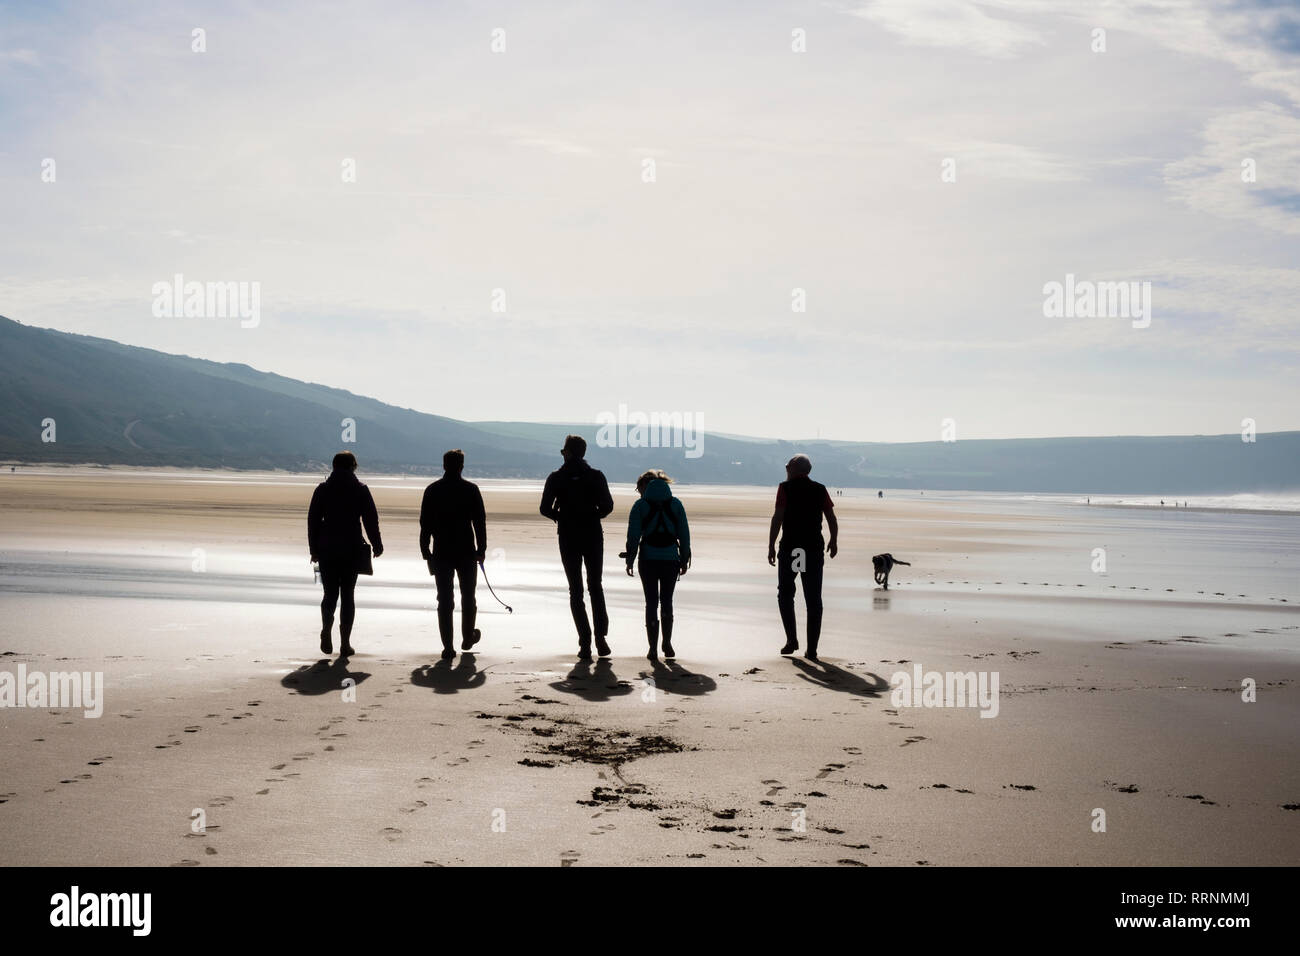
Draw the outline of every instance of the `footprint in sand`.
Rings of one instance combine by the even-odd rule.
[[[569,867],[579,860],[581,855],[579,851],[573,850],[565,850],[560,857],[562,867]]]
[[[427,807],[428,805],[425,801],[417,800],[413,806],[399,808],[399,812],[408,813],[413,813],[420,809]]]
[[[396,842],[401,838],[402,832],[401,830],[393,827],[385,827],[380,832],[388,842]]]
[[[234,796],[225,795],[210,799],[208,806],[211,808],[217,808],[224,807],[236,800]]]
[[[206,855],[217,855],[218,851],[214,848],[210,847],[205,847],[204,851]]]
[[[764,780],[760,783],[771,787],[764,796],[770,797],[779,795],[780,792],[786,788],[780,781],[774,779],[770,780]]]
[[[828,763],[817,775],[816,779],[823,779],[838,770],[844,769],[847,765],[838,763]]]
[[[184,859],[171,865],[175,867],[192,867],[201,865],[199,860]]]
[[[909,737],[899,746],[906,746],[914,743],[923,741],[928,739],[926,736],[915,736]]]
[[[184,733],[196,733],[203,729],[199,726],[192,726],[184,728]]]

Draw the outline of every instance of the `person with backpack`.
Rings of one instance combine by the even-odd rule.
[[[787,640],[780,654],[789,655],[798,650],[794,597],[796,575],[801,577],[807,616],[807,646],[804,657],[817,661],[823,608],[821,596],[824,564],[823,549],[833,559],[837,553],[838,526],[831,499],[825,486],[809,478],[813,464],[806,454],[796,454],[786,465],[787,480],[779,484],[769,532],[768,564],[778,566],[778,606]],[[829,542],[824,542],[821,533],[823,516],[829,531]],[[776,542],[779,531],[781,535],[779,558]]]
[[[687,572],[691,558],[689,529],[683,504],[670,492],[669,484],[672,480],[661,470],[650,470],[640,476],[636,485],[641,497],[633,506],[629,515],[626,551],[619,555],[625,559],[627,576],[632,576],[634,562],[640,553],[638,569],[646,600],[645,617],[649,649],[646,658],[657,662],[661,629],[663,656],[668,660],[676,657],[671,641],[674,617],[672,600],[677,578]]]
[[[579,639],[579,660],[590,661],[593,626],[597,653],[604,658],[612,653],[606,640],[609,624],[602,584],[603,542],[602,519],[613,511],[613,502],[605,476],[585,462],[586,440],[577,435],[568,435],[561,450],[565,465],[548,475],[539,508],[541,514],[555,522],[560,553],[568,584],[571,611]],[[592,621],[588,620],[583,594],[582,572],[585,565],[592,607]]]
[[[350,639],[355,614],[354,591],[359,573],[372,574],[371,545],[374,559],[383,554],[376,506],[368,487],[356,478],[357,460],[351,451],[341,451],[333,457],[331,476],[315,488],[308,510],[308,533],[310,560],[319,565],[324,594],[321,605],[322,627],[320,634],[320,651],[325,654],[332,653],[332,629],[336,605],[341,602],[340,637],[340,658],[354,654]],[[365,543],[361,531],[363,524],[370,544]]]

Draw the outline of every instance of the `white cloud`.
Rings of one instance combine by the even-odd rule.
[[[1000,16],[990,16],[985,10],[1004,4],[963,0],[872,0],[861,8],[851,11],[854,15],[875,23],[910,44],[961,50],[977,55],[995,58],[1012,58],[1028,47],[1044,44],[1045,40],[1040,32],[1028,26]]]
[[[540,136],[533,137],[518,136],[510,140],[516,145],[542,149],[555,155],[576,155],[587,156],[592,155],[594,151],[588,147],[561,139],[557,139]]]
[[[12,50],[0,50],[0,64],[7,63],[15,63],[30,66],[35,66],[39,64],[40,58],[37,52],[31,49],[21,48]]]
[[[926,145],[938,154],[956,159],[958,182],[969,174],[979,178],[1016,180],[1030,182],[1066,182],[1084,180],[1086,176],[1077,162],[1066,157],[1026,145],[973,140],[962,142],[935,142]]]
[[[1164,181],[1175,198],[1196,210],[1229,219],[1244,220],[1279,232],[1300,235],[1300,118],[1278,106],[1267,103],[1258,109],[1221,114],[1208,121],[1203,132],[1204,146],[1199,153],[1164,166]],[[1254,164],[1254,182],[1243,181],[1245,160]]]

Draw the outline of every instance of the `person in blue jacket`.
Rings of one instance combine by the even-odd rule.
[[[627,549],[621,556],[625,558],[627,575],[632,576],[634,562],[640,554],[638,569],[646,600],[645,620],[649,649],[647,658],[652,661],[658,660],[660,628],[664,658],[673,659],[676,655],[671,643],[673,626],[673,594],[678,576],[685,574],[691,562],[689,529],[685,509],[669,488],[670,478],[661,470],[650,470],[639,477],[636,488],[642,497],[633,506],[629,515]]]

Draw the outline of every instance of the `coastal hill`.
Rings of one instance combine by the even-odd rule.
[[[783,464],[797,450],[813,456],[816,478],[831,486],[1097,494],[1220,494],[1285,491],[1300,487],[1300,432],[1260,433],[1254,443],[1243,443],[1240,435],[971,440],[952,442],[889,443],[752,439],[708,433],[700,457],[687,457],[681,448],[597,447],[597,423],[468,422],[398,407],[336,388],[299,381],[238,364],[224,364],[120,344],[110,340],[31,327],[0,316],[0,458],[12,462],[52,462],[320,471],[339,447],[353,448],[368,472],[437,474],[444,449],[464,448],[473,476],[540,478],[559,465],[558,449],[564,435],[574,431],[589,439],[589,458],[614,481],[631,481],[646,467],[663,467],[687,482],[772,485],[784,477]],[[344,418],[356,421],[356,444],[340,442]],[[42,421],[54,419],[56,442],[42,442]]]

